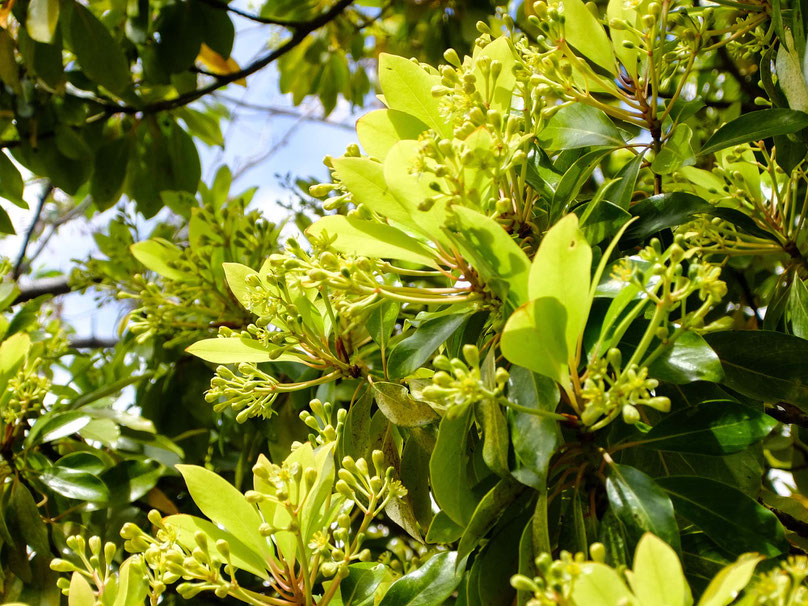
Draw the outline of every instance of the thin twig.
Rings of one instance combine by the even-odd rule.
[[[23,268],[28,245],[39,221],[45,202],[54,190],[53,186],[50,182],[46,182],[44,189],[40,195],[35,213],[30,226],[25,235],[18,258],[15,264],[12,275],[15,281],[20,277]]]

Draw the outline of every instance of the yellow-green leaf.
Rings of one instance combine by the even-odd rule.
[[[439,100],[431,94],[432,86],[440,84],[440,78],[429,74],[416,63],[403,57],[382,53],[379,58],[379,80],[386,104],[389,108],[405,112],[417,118],[446,138],[452,137],[451,123],[440,113]]]
[[[642,606],[690,606],[693,602],[689,587],[685,579],[679,559],[672,547],[652,533],[645,533],[637,544],[635,554],[633,571],[626,574],[632,589]]]
[[[566,25],[564,34],[567,42],[571,45],[588,59],[613,74],[617,75],[616,63],[611,43],[603,27],[589,10],[582,0],[561,0],[564,12]]]
[[[422,121],[410,114],[392,109],[382,109],[369,112],[358,120],[356,126],[357,136],[361,145],[369,155],[383,161],[392,146],[399,141],[407,139],[417,139],[418,135],[428,128]]]
[[[569,356],[574,355],[579,337],[583,331],[589,314],[590,302],[589,294],[590,286],[590,274],[592,254],[591,249],[578,227],[578,217],[574,214],[569,214],[559,221],[545,234],[531,267],[528,284],[528,295],[531,300],[546,297],[555,298],[565,310],[564,330],[566,349]]]
[[[422,243],[394,227],[372,221],[338,215],[322,217],[306,230],[307,235],[320,238],[327,234],[330,238],[337,237],[330,245],[336,250],[347,254],[372,258],[390,259],[430,266],[434,266],[435,253]]]
[[[752,554],[745,554],[732,564],[725,567],[714,576],[698,603],[698,606],[726,606],[732,603],[742,590],[749,582],[758,563],[762,561],[765,557]]]
[[[95,606],[95,596],[91,586],[84,576],[77,571],[72,573],[69,589],[69,593],[68,606]]]
[[[58,23],[60,11],[60,0],[31,0],[28,6],[27,16],[25,25],[29,36],[34,40],[44,43],[51,43]]]
[[[277,354],[277,346],[265,346],[257,341],[244,337],[230,337],[228,338],[213,338],[200,340],[186,348],[186,352],[196,356],[208,362],[219,364],[225,364],[245,362],[255,363],[277,361],[294,361],[298,359],[290,354]]]
[[[592,562],[588,562],[580,565],[580,573],[574,582],[571,595],[575,604],[579,606],[614,606],[618,604],[632,606],[638,604],[631,593],[615,570],[604,564]]]

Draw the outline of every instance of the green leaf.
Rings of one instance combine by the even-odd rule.
[[[767,436],[776,425],[776,421],[762,412],[733,401],[710,401],[686,408],[665,416],[642,438],[643,446],[662,450],[719,456],[742,451]]]
[[[617,76],[617,68],[611,42],[602,26],[581,0],[561,0],[566,25],[564,32],[565,40],[592,62],[602,67],[612,74]]]
[[[95,606],[96,602],[95,595],[89,583],[81,573],[75,570],[72,574],[69,589],[68,606]]]
[[[400,305],[399,301],[384,300],[377,304],[368,317],[365,325],[369,334],[375,343],[381,347],[385,347],[394,328],[400,311]]]
[[[163,467],[151,461],[126,460],[121,462],[102,473],[101,478],[110,490],[110,505],[123,505],[134,502],[148,493],[156,484],[163,474]]]
[[[275,346],[264,346],[260,342],[244,337],[231,337],[229,338],[213,338],[200,340],[186,348],[186,352],[196,356],[208,362],[219,364],[227,364],[245,362],[296,361],[298,359],[290,354],[277,353],[279,348]]]
[[[133,569],[133,558],[127,558],[119,568],[118,589],[115,599],[112,606],[142,606],[147,596],[149,588],[147,578],[141,573],[139,568]]]
[[[422,121],[410,114],[392,109],[382,109],[369,112],[360,118],[356,124],[357,136],[361,145],[369,155],[383,161],[389,151],[395,143],[405,139],[417,139],[420,134],[428,128]]]
[[[14,204],[23,208],[28,208],[23,199],[24,181],[19,171],[14,164],[5,153],[0,152],[0,197],[4,198],[10,201]]]
[[[25,440],[26,447],[28,447],[49,442],[68,436],[78,431],[90,422],[91,416],[82,411],[67,411],[63,412],[51,412],[38,417]]]
[[[789,310],[792,330],[794,335],[803,339],[808,339],[808,287],[805,283],[799,276],[795,276],[790,289],[789,302]]]
[[[457,550],[458,558],[463,559],[472,552],[477,545],[494,526],[508,507],[523,490],[523,486],[512,479],[506,478],[499,481],[480,501],[462,535]]]
[[[712,580],[698,602],[698,606],[726,606],[733,602],[750,581],[756,567],[765,557],[746,554],[733,563],[723,568]]]
[[[226,540],[229,544],[232,563],[238,568],[256,575],[264,580],[268,580],[269,576],[265,569],[267,563],[253,548],[248,546],[237,538],[231,533],[218,527],[213,523],[207,520],[186,514],[179,514],[169,516],[163,519],[163,523],[177,533],[177,539],[179,543],[191,551],[198,546],[194,536],[199,532],[204,533],[212,544],[219,540]]]
[[[689,166],[695,164],[695,153],[691,145],[692,131],[688,125],[679,123],[674,129],[664,143],[651,164],[651,168],[654,173],[661,175],[669,175],[683,166]]]
[[[592,251],[578,227],[578,217],[574,214],[569,214],[551,228],[544,236],[530,268],[528,287],[528,295],[531,300],[549,297],[557,299],[566,310],[565,339],[568,357],[572,357],[587,320],[591,303],[589,296]],[[541,331],[544,327],[538,324],[537,329]]]
[[[217,474],[202,467],[191,465],[177,465],[176,467],[184,479],[192,498],[199,509],[213,522],[220,525],[242,542],[266,559],[271,557],[267,542],[258,531],[262,521],[255,507],[247,502],[244,495]]]
[[[486,283],[490,285],[503,298],[508,297],[515,308],[528,301],[528,277],[530,270],[530,260],[504,228],[492,219],[472,209],[457,205],[453,207],[454,218],[457,228],[453,236],[465,257],[477,271]],[[495,281],[500,283],[504,286],[498,290]]]
[[[624,525],[635,542],[646,532],[650,532],[667,542],[678,552],[680,548],[679,531],[674,514],[674,509],[671,500],[652,478],[635,468],[627,465],[612,464],[609,469],[606,484],[607,494],[611,508]]]
[[[123,191],[132,141],[130,137],[122,136],[99,147],[95,155],[94,167],[90,185],[90,191],[93,201],[100,211],[106,210],[117,202]]]
[[[40,477],[41,482],[55,492],[69,498],[74,499],[93,502],[106,502],[109,498],[109,490],[102,480],[94,474],[78,470],[53,466],[43,473]]]
[[[665,353],[654,361],[649,368],[650,375],[660,380],[676,384],[685,384],[697,381],[707,381],[717,383],[723,379],[723,370],[718,356],[709,346],[702,336],[694,332],[684,332]]]
[[[604,564],[592,562],[588,562],[580,565],[578,575],[573,582],[571,596],[576,605],[595,606],[614,606],[619,603],[628,606],[633,606],[637,603],[630,591],[615,570]]]
[[[710,154],[729,147],[778,135],[784,135],[797,132],[808,126],[808,113],[796,110],[780,108],[772,108],[745,113],[719,128],[705,143],[701,150],[700,155]]]
[[[0,375],[7,376],[16,371],[27,355],[31,346],[30,336],[26,333],[22,332],[17,332],[0,343]]]
[[[598,109],[582,103],[575,103],[559,110],[548,122],[539,135],[539,140],[543,147],[558,150],[572,149],[595,146],[622,147],[625,143],[620,133],[605,113]],[[567,0],[579,3],[581,0]]]
[[[21,536],[27,545],[36,553],[46,556],[50,555],[50,546],[48,538],[48,530],[41,517],[35,501],[31,493],[25,485],[17,481],[12,487],[9,505],[4,513],[7,517],[6,521],[15,538]]]
[[[344,606],[374,606],[377,590],[392,579],[393,575],[390,569],[385,564],[370,562],[358,562],[348,566],[348,576],[340,581],[339,594]]]
[[[458,540],[462,535],[464,528],[456,523],[443,511],[439,511],[433,518],[426,535],[425,539],[426,543],[432,543],[449,544]]]
[[[783,528],[775,515],[743,492],[729,485],[698,476],[673,476],[665,478],[658,478],[657,483],[669,494],[677,513],[697,526],[718,545],[736,556],[746,552],[755,551],[770,557],[777,556],[789,550]]]
[[[649,197],[635,204],[631,209],[631,214],[640,219],[629,227],[626,233],[626,238],[633,242],[642,241],[661,230],[683,224],[690,220],[694,215],[711,211],[713,206],[698,196],[684,192],[672,192]]]
[[[373,387],[376,402],[382,412],[393,424],[403,427],[419,427],[434,422],[440,418],[426,403],[417,400],[411,396],[406,387],[402,385],[388,382],[374,382]]]
[[[130,73],[129,64],[121,47],[112,36],[108,28],[80,3],[73,2],[70,20],[70,37],[72,44],[72,50],[86,76],[116,94],[121,94],[130,86]]]
[[[33,40],[43,43],[51,43],[58,23],[60,11],[60,4],[59,0],[31,0],[28,6],[27,16],[25,24],[28,34]]]
[[[469,316],[468,312],[437,317],[422,323],[418,328],[394,347],[390,353],[388,361],[388,373],[391,378],[399,378],[411,374],[421,367],[448,338],[456,332]]]
[[[342,157],[332,160],[336,177],[351,194],[356,204],[361,204],[382,217],[387,218],[403,225],[410,226],[411,218],[407,209],[390,191],[384,177],[384,165],[368,158]]]
[[[247,277],[251,275],[258,275],[257,271],[238,263],[223,263],[222,266],[228,286],[230,290],[238,301],[246,310],[250,311],[252,306],[250,290],[246,283]]]
[[[693,602],[689,587],[683,573],[682,566],[676,552],[665,542],[651,533],[644,533],[636,548],[633,569],[626,574],[635,595],[643,605],[690,606]]]
[[[509,410],[511,435],[515,458],[519,467],[511,473],[519,481],[538,490],[544,490],[549,462],[554,453],[560,437],[556,420],[541,416]],[[559,392],[555,383],[520,366],[512,366],[509,372],[508,398],[524,408],[554,412],[559,401]]]
[[[808,341],[797,337],[777,332],[760,330],[715,332],[704,337],[721,360],[725,375],[723,383],[732,389],[747,396],[769,402],[784,400],[803,409],[808,410]]]
[[[429,266],[435,266],[435,253],[427,246],[396,228],[382,223],[339,215],[334,215],[321,218],[306,229],[307,236],[315,238],[336,237],[331,244],[334,249],[347,254],[372,258],[391,259]]]
[[[190,277],[186,273],[171,266],[170,262],[177,262],[180,258],[180,249],[170,242],[161,238],[154,238],[135,243],[130,246],[130,250],[134,257],[148,269],[168,279],[178,281],[186,280]]]
[[[543,297],[532,301],[518,308],[508,319],[502,333],[501,342],[502,354],[512,363],[524,367],[564,385],[569,385],[568,350],[566,344],[565,328],[567,324],[566,310],[557,298]]]
[[[472,408],[467,404],[459,404],[449,409],[440,424],[437,441],[430,460],[430,477],[434,497],[440,507],[456,524],[465,527],[472,516],[478,500],[471,489],[466,466],[467,458],[468,437]]]
[[[379,57],[379,83],[384,95],[385,103],[390,109],[402,111],[415,117],[445,138],[452,138],[452,124],[443,116],[439,108],[439,100],[431,94],[432,87],[440,83],[440,78],[429,74],[417,64],[403,57],[382,53]]]
[[[416,569],[395,581],[391,586],[380,603],[380,606],[441,606],[455,590],[462,578],[465,567],[463,561],[458,566],[458,557],[456,552],[440,552],[432,557]]]

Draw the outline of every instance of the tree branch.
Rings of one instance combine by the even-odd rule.
[[[110,338],[94,337],[90,337],[76,338],[69,341],[69,347],[73,349],[88,349],[111,348],[116,346],[119,342],[119,340],[115,338]]]
[[[56,278],[45,278],[37,280],[25,286],[21,286],[19,294],[11,304],[14,305],[31,300],[43,295],[55,295],[67,294],[73,290],[69,284],[67,277],[58,277]]]
[[[241,100],[222,94],[214,94],[214,98],[233,104],[244,109],[267,113],[268,114],[294,118],[308,122],[315,122],[353,132],[355,131],[355,126],[347,123],[331,121],[321,116],[310,115],[291,109],[276,106],[260,105]]]
[[[781,401],[766,409],[766,413],[770,416],[779,421],[788,424],[794,424],[799,426],[808,428],[808,415],[794,405],[786,402]]]
[[[14,266],[12,275],[14,280],[17,280],[21,275],[24,264],[26,254],[29,243],[39,221],[45,202],[55,188],[50,182],[46,182],[44,189],[41,193],[38,202],[31,224],[25,235],[18,258]]]
[[[309,34],[337,18],[348,6],[352,4],[353,0],[339,0],[332,8],[314,19],[295,25],[290,25],[293,29],[292,36],[281,46],[255,61],[245,68],[234,73],[216,76],[213,82],[208,85],[170,99],[138,107],[126,105],[109,104],[99,101],[99,104],[107,115],[122,114],[152,114],[178,108],[186,105],[229,84],[245,78],[259,71],[275,61],[299,45]]]
[[[310,22],[304,21],[286,20],[264,17],[243,11],[226,3],[215,0],[200,0],[204,3],[212,7],[232,13],[249,20],[257,23],[282,26],[294,29],[306,26]]]

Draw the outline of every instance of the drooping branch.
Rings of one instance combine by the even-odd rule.
[[[204,3],[212,7],[229,12],[251,21],[258,23],[288,27],[293,29],[306,26],[309,22],[297,20],[286,20],[268,17],[264,17],[247,12],[219,0],[200,0]]]
[[[777,420],[783,423],[796,425],[808,428],[808,415],[800,409],[794,405],[786,402],[778,402],[765,410],[767,414]]]
[[[88,349],[111,348],[116,346],[119,342],[119,340],[115,338],[94,337],[83,337],[71,339],[69,342],[69,347],[75,349]]]

